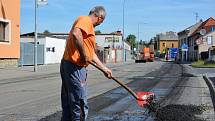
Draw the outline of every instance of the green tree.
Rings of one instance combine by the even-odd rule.
[[[131,45],[131,49],[133,52],[133,50],[136,46],[136,36],[131,34],[127,36],[126,41],[128,41]]]
[[[142,39],[141,41],[140,39],[139,44],[142,45],[144,44]]]
[[[100,30],[96,30],[95,33],[96,34],[101,34],[101,31]]]
[[[149,45],[154,44],[153,38],[151,38],[149,44]]]
[[[47,30],[46,30],[42,33],[46,36],[50,36],[50,32]]]

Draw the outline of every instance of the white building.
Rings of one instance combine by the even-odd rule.
[[[104,54],[105,52],[105,57],[108,57],[104,59],[107,60],[104,62],[121,62],[129,60],[131,60],[131,46],[126,42],[122,41],[122,35],[119,31],[114,33],[108,34],[96,34],[96,40],[97,46],[104,48],[106,48]]]
[[[122,41],[122,35],[118,33],[114,33],[112,34],[96,34],[96,43],[98,47],[97,49],[99,53],[100,54],[97,53],[101,61],[106,62],[121,62],[125,60],[130,60],[131,56],[130,51],[131,51],[130,46],[128,43]],[[38,36],[38,45],[42,45],[38,53],[38,58],[40,58],[40,64],[45,64],[60,63],[61,60],[64,52],[66,41],[67,36],[68,38],[68,33],[51,33],[48,37],[43,34],[39,33]],[[28,43],[28,47],[29,43],[34,43],[34,33],[28,33],[26,34],[21,35],[21,42],[24,43]],[[29,56],[27,58],[27,62],[29,66],[33,64],[33,47],[29,47],[32,48]],[[23,56],[21,62],[24,62],[25,58],[27,56]],[[27,52],[22,52],[21,52],[21,56],[26,54],[23,54]],[[29,51],[27,51],[28,54],[29,55]],[[30,46],[34,46],[32,45],[30,45]],[[23,49],[24,45],[22,48]],[[42,58],[42,63],[41,61]]]
[[[44,64],[60,63],[61,59],[62,59],[65,48],[65,46],[66,40],[64,39],[53,38],[49,37],[44,37],[46,38],[40,39],[38,41],[39,43],[44,45],[44,51],[45,49],[44,53],[45,51],[44,56]]]
[[[97,34],[96,36],[96,40],[97,46],[104,47],[109,47],[113,49],[121,49],[123,48],[122,35],[112,34]]]
[[[44,56],[42,57],[37,57],[39,58],[43,58],[44,65],[45,64],[47,64],[60,63],[61,59],[62,59],[65,48],[66,39],[62,39],[53,37],[38,37],[37,43],[39,44],[37,45],[44,45],[42,51],[38,51],[40,52],[44,52],[42,53],[44,54],[38,53],[38,56]],[[32,43],[34,42],[34,38],[30,37],[22,37],[21,35],[21,42],[24,43]],[[33,52],[32,55],[33,57]]]

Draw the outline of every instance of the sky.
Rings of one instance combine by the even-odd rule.
[[[124,8],[124,36],[126,37],[130,34],[134,34],[137,38],[137,40],[141,40],[148,41],[158,33],[170,31],[178,32],[196,23],[196,13],[198,13],[198,20],[202,19],[205,20],[211,17],[215,18],[215,0],[48,0],[48,5],[44,6],[39,6],[37,9],[37,19],[38,21],[37,28],[39,32],[44,32],[46,29],[50,32],[68,33],[70,30],[73,23],[78,16],[87,15],[94,6],[101,5],[105,7],[107,14],[104,22],[99,26],[94,29],[99,30],[103,33],[110,33],[119,30],[123,31],[123,6]],[[35,0],[21,0],[21,34],[32,32],[34,31],[35,9]],[[139,27],[139,33],[138,30],[138,25]],[[125,1],[125,4],[122,2]]]

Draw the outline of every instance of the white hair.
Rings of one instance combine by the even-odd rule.
[[[97,17],[101,17],[100,16],[104,18],[105,18],[106,14],[105,8],[102,6],[96,6],[90,10],[89,15],[92,15],[93,14],[97,16]]]

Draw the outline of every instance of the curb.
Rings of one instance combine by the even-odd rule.
[[[214,109],[215,112],[215,90],[214,86],[212,82],[207,76],[208,75],[203,75],[203,79],[204,79],[206,83],[209,88],[210,94],[211,96]]]

